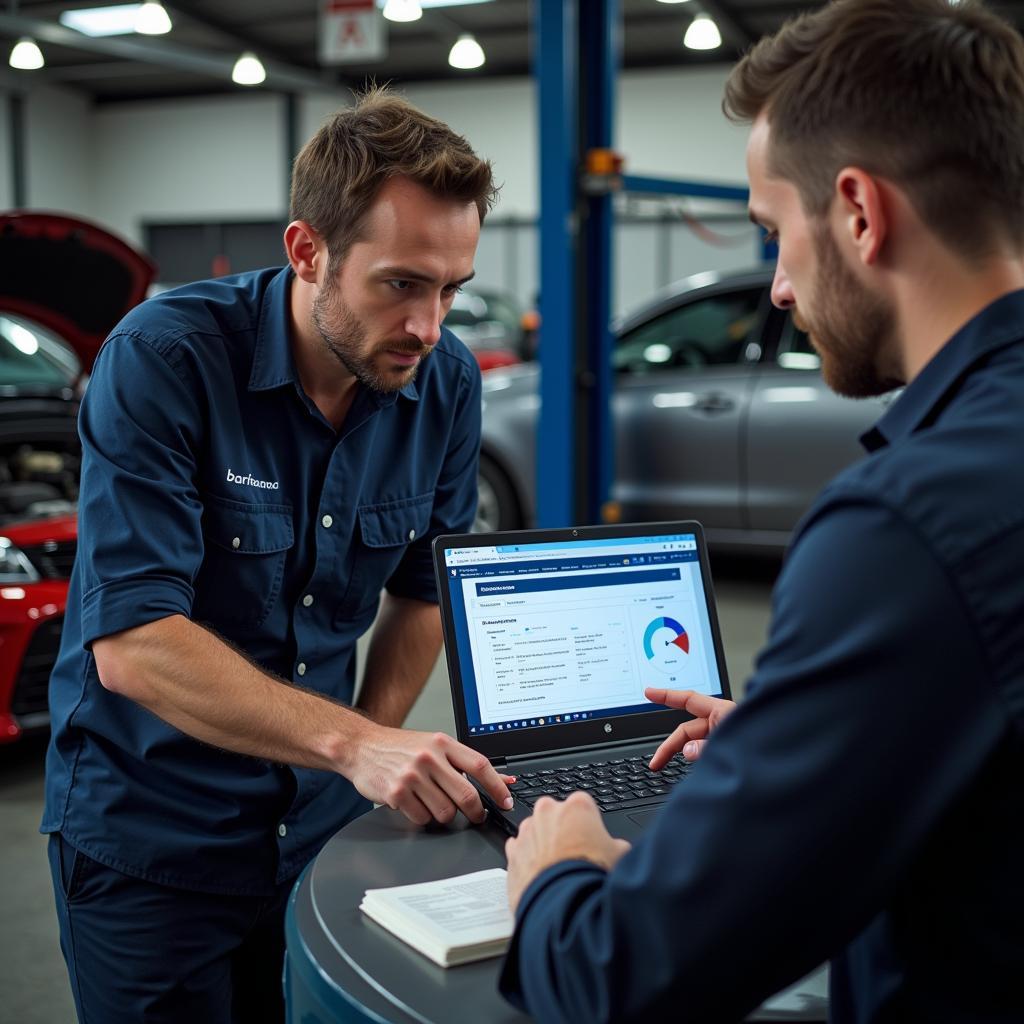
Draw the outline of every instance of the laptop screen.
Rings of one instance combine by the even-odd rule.
[[[543,728],[598,719],[645,714],[664,709],[644,698],[645,686],[691,689],[712,695],[724,694],[707,595],[711,593],[702,577],[697,535],[678,533],[442,548],[452,627],[457,653],[468,734],[475,735]]]

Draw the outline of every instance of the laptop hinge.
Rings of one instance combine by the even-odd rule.
[[[505,764],[510,765],[526,761],[535,761],[539,759],[556,756],[560,757],[570,754],[589,754],[601,751],[662,741],[666,737],[660,734],[655,736],[645,737],[638,737],[625,741],[619,740],[607,743],[588,745],[584,747],[575,746],[510,756],[503,760]],[[492,761],[496,766],[498,761]]]

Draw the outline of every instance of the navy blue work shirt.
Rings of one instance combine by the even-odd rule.
[[[838,1024],[951,1024],[1024,1021],[1024,527],[1024,291],[994,302],[950,339],[864,440],[872,453],[829,485],[798,528],[774,593],[771,629],[745,700],[714,734],[691,776],[611,874],[583,861],[564,862],[543,872],[525,891],[501,983],[503,992],[542,1022],[737,1021],[765,998],[832,957],[830,1019]]]
[[[360,387],[340,432],[328,423],[300,385],[289,344],[290,270],[267,270],[188,286],[148,300],[124,318],[100,351],[79,418],[84,455],[79,511],[79,540],[59,658],[50,685],[52,725],[42,832],[58,832],[89,857],[129,874],[172,886],[219,893],[256,893],[295,875],[342,823],[371,806],[345,778],[330,772],[289,767],[203,745],[99,683],[90,645],[97,638],[177,614],[206,625],[271,673],[346,703],[353,697],[356,641],[375,617],[382,586],[396,596],[437,601],[430,546],[435,534],[469,529],[475,508],[481,405],[479,369],[467,349],[447,329],[411,384],[385,395]]]

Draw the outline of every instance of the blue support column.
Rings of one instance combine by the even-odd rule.
[[[613,191],[686,196],[747,202],[747,188],[619,174],[613,155],[615,91],[620,55],[620,0],[535,0],[535,73],[538,89],[540,137],[540,412],[537,439],[537,525],[547,527],[599,522],[615,510],[607,506],[614,475],[614,444],[611,310],[613,249]],[[587,167],[587,153],[595,154],[594,166]]]
[[[577,213],[578,91],[577,0],[535,0],[536,24],[535,74],[538,90],[540,137],[540,257],[539,268],[541,328],[540,357],[540,390],[541,406],[537,436],[537,525],[544,527],[564,526],[573,523],[576,439],[574,418],[576,313],[575,305]]]
[[[611,189],[589,191],[585,199],[577,293],[580,299],[584,368],[580,385],[580,432],[586,443],[577,449],[582,459],[583,478],[578,489],[577,514],[582,522],[595,523],[603,520],[603,509],[610,495],[614,470],[614,426],[612,420],[613,393],[611,311],[614,219]],[[615,88],[620,58],[620,23],[619,0],[589,0],[581,17],[581,53],[586,75],[582,106],[584,155],[586,151],[614,149]]]

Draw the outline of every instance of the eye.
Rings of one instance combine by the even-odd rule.
[[[400,292],[410,290],[413,286],[413,282],[399,279],[390,279],[385,282],[393,289]]]
[[[453,297],[457,294],[462,292],[463,289],[461,285],[448,285],[443,290],[444,295],[447,297]]]

